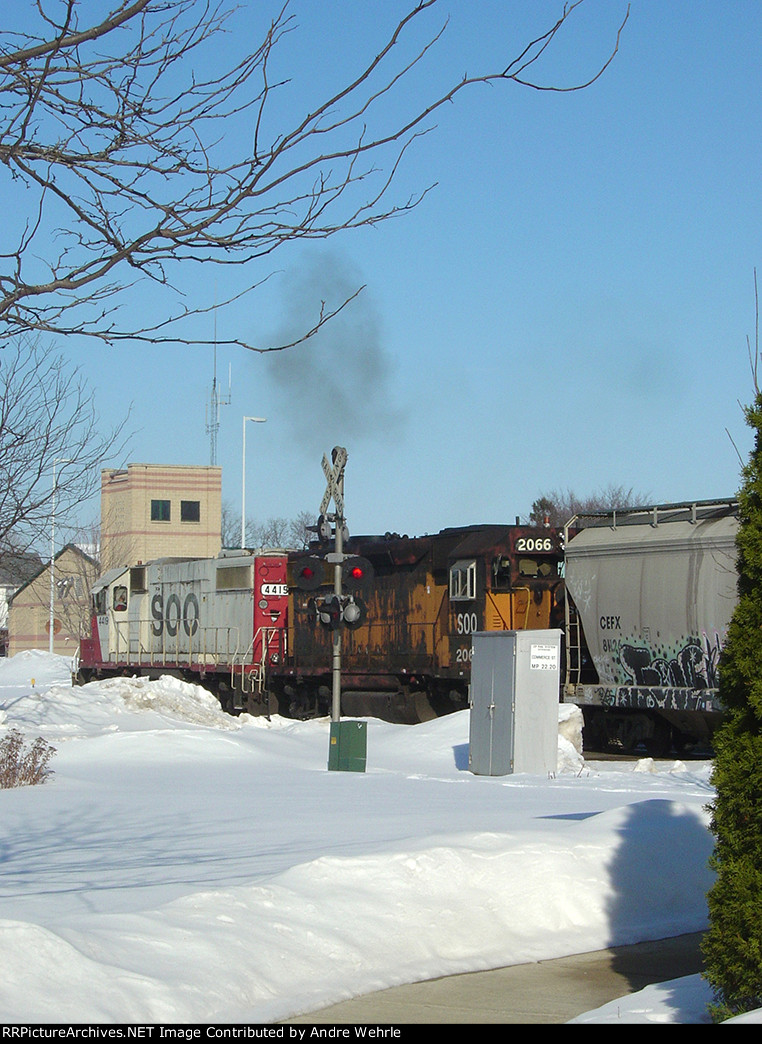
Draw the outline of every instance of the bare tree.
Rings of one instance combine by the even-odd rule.
[[[536,525],[564,526],[574,515],[604,511],[629,509],[646,505],[650,495],[636,493],[632,487],[610,485],[600,490],[583,496],[571,490],[553,490],[545,493],[533,502],[532,508],[528,516],[528,523]]]
[[[278,517],[271,517],[265,522],[250,520],[246,523],[246,545],[251,548],[286,548],[294,550],[305,549],[315,534],[309,531],[316,526],[317,514],[303,509],[294,518]],[[222,503],[222,547],[235,548],[240,545],[241,533],[241,517],[235,513],[229,503]]]
[[[91,603],[90,592],[99,574],[98,561],[81,546],[72,542],[68,542],[56,551],[54,571],[54,633],[69,641],[76,641],[89,634],[91,618]],[[45,626],[49,627],[50,595],[49,562],[41,568],[38,576],[14,596],[12,612],[14,632],[27,634],[36,633],[41,637],[45,632],[39,624],[41,613],[45,621]]]
[[[252,526],[251,532],[253,536],[252,546],[266,548],[284,548],[288,546],[289,519],[282,517],[270,517],[266,522],[256,523]]]
[[[288,546],[293,549],[302,550],[308,547],[311,540],[315,539],[315,529],[317,522],[315,513],[304,509],[289,521],[288,538]]]
[[[240,545],[241,529],[241,520],[240,513],[236,516],[235,512],[228,502],[223,502],[221,506],[221,546],[224,548],[235,548]]]
[[[5,347],[0,355],[0,553],[25,550],[46,538],[50,531],[51,508],[55,500],[56,517],[65,522],[67,513],[94,494],[100,482],[100,468],[110,456],[121,450],[125,421],[101,433],[92,394],[77,371],[52,350],[23,339]]]
[[[345,230],[373,225],[414,207],[429,189],[397,201],[390,190],[405,152],[430,126],[437,111],[473,85],[506,82],[544,91],[578,91],[597,80],[616,55],[628,8],[608,51],[588,77],[567,86],[542,84],[534,69],[585,0],[566,3],[554,24],[516,52],[503,68],[459,79],[437,96],[425,100],[408,87],[411,71],[426,59],[446,28],[446,21],[427,30],[425,19],[438,0],[415,2],[344,86],[327,96],[311,98],[289,126],[278,107],[287,83],[272,71],[295,21],[287,2],[275,12],[259,43],[219,68],[219,53],[234,55],[237,42],[234,31],[220,48],[221,35],[234,28],[235,8],[215,0],[31,0],[19,30],[0,33],[0,167],[6,208],[0,254],[0,336],[29,331],[84,335],[107,342],[210,344],[189,328],[188,319],[234,300],[179,305],[181,268],[188,263],[245,267],[269,257],[293,240],[325,239]],[[144,279],[158,289],[157,319],[138,321],[123,311],[126,291]],[[316,304],[314,324],[299,334],[304,341],[347,302],[330,309]],[[289,345],[256,345],[242,337],[222,342],[260,351],[283,349]],[[258,271],[245,285],[259,284],[271,273]],[[416,44],[415,28],[422,22],[425,36]]]
[[[62,527],[62,532],[67,534],[66,544],[58,554],[55,571],[55,617],[61,622],[64,632],[76,638],[89,635],[92,610],[90,592],[100,573],[100,521],[93,521],[88,524]],[[67,549],[70,554],[63,554]]]

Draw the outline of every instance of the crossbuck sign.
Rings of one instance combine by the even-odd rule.
[[[335,447],[332,452],[333,464],[329,463],[327,457],[323,455],[322,466],[327,482],[327,487],[320,506],[320,514],[325,516],[332,498],[335,504],[337,514],[343,518],[344,512],[343,477],[348,455],[346,449],[342,447]]]

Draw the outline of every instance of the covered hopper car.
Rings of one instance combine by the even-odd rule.
[[[572,518],[565,553],[565,588],[566,671],[562,699],[580,705],[585,719],[585,744],[595,751],[610,746],[629,751],[642,743],[654,754],[663,754],[673,745],[678,749],[709,739],[723,712],[718,697],[718,669],[720,653],[737,599],[736,536],[739,527],[736,500],[679,504]]]

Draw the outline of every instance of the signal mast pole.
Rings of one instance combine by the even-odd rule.
[[[340,721],[341,673],[341,659],[342,631],[340,627],[333,631],[332,640],[332,707],[331,720],[335,722]],[[344,519],[342,514],[337,513],[335,517],[335,552],[336,560],[334,564],[334,594],[339,601],[342,595],[342,572]],[[340,481],[340,489],[343,499],[343,472]]]
[[[323,455],[322,466],[327,482],[327,486],[320,508],[321,515],[334,523],[335,531],[335,549],[332,555],[327,556],[327,561],[332,561],[334,568],[334,594],[337,605],[341,605],[342,589],[343,536],[344,524],[344,470],[347,460],[347,450],[343,447],[333,447],[331,465]],[[341,667],[341,628],[335,628],[332,638],[332,705],[331,720],[337,723],[340,719]],[[325,514],[333,498],[336,510],[333,516]]]

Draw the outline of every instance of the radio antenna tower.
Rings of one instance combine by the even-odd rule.
[[[214,349],[213,378],[210,399],[207,409],[207,419],[206,428],[210,438],[210,465],[215,466],[217,462],[217,437],[220,425],[220,407],[231,403],[232,367],[229,368],[229,382],[227,396],[222,396],[219,391],[217,380],[217,342],[216,309],[215,304],[214,317]]]

